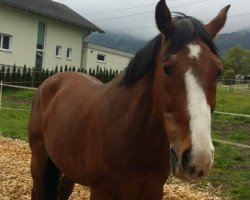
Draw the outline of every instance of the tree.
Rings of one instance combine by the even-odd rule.
[[[235,74],[234,70],[229,70],[225,71],[223,78],[224,80],[224,82],[225,85],[230,85],[235,83],[235,78],[236,74]]]
[[[250,51],[242,48],[240,47],[242,46],[238,45],[237,46],[230,48],[225,55],[222,60],[224,68],[224,70],[226,70],[230,69],[234,70],[235,74],[239,74],[242,73],[248,69],[250,65]]]
[[[55,74],[58,73],[58,66],[56,66],[55,69]]]
[[[21,81],[23,82],[22,85],[26,85],[27,77],[27,70],[26,65],[24,65],[21,77]]]
[[[4,80],[5,72],[5,66],[3,64],[0,71],[0,81],[3,81]]]
[[[32,86],[32,72],[30,68],[28,68],[28,70],[26,74],[26,86]]]
[[[96,78],[100,79],[100,74],[99,65],[97,65],[96,72]]]
[[[92,69],[90,67],[89,70],[88,74],[92,76]]]
[[[69,66],[65,65],[64,71],[68,71],[68,67]]]
[[[41,71],[41,82],[43,82],[46,78],[44,67]]]
[[[54,71],[55,70],[51,70],[49,73],[49,76],[51,76],[55,74]]]
[[[14,64],[11,75],[10,74],[11,78],[10,76],[10,81],[15,84],[16,84],[16,79],[17,73],[15,64]]]
[[[17,71],[16,78],[16,83],[17,81],[19,85],[21,81],[21,71],[20,66]]]
[[[10,67],[8,67],[5,74],[4,81],[5,82],[10,82],[11,78]]]
[[[92,71],[92,76],[96,77],[96,73],[94,68]]]
[[[45,74],[45,79],[47,79],[50,75],[50,73],[48,69],[46,69]]]
[[[40,69],[36,67],[34,69],[33,67],[32,74],[32,86],[36,86],[35,87],[39,86],[39,85],[41,81],[41,69]]]

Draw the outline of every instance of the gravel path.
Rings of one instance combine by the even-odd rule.
[[[6,138],[0,136],[0,200],[23,200],[30,199],[30,194],[31,186],[32,182],[30,174],[30,150],[28,144],[23,141]],[[164,187],[164,200],[222,200],[216,194],[217,192],[210,186],[206,187],[206,191],[198,189],[195,185],[186,184],[174,178],[170,178],[167,183]],[[70,199],[73,200],[89,200],[89,189],[80,185],[76,185],[73,193]]]

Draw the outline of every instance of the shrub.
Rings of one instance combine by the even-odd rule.
[[[3,82],[10,82],[18,84],[16,85],[27,86],[38,87],[42,82],[50,76],[59,72],[68,71],[78,72],[87,74],[95,77],[104,83],[106,83],[112,80],[119,73],[118,70],[114,70],[110,69],[102,68],[98,66],[97,67],[93,69],[89,68],[88,72],[85,68],[76,68],[74,65],[73,67],[65,65],[64,67],[60,65],[60,69],[57,65],[54,70],[42,69],[41,70],[36,68],[37,67],[31,68],[27,68],[25,64],[23,68],[19,67],[14,66],[16,65],[10,66],[6,66],[2,65],[0,69],[0,80],[3,80]]]
[[[4,81],[5,82],[10,82],[11,80],[11,76],[10,67],[8,67],[5,74]]]
[[[5,72],[5,66],[3,64],[0,71],[0,81],[3,81],[4,80]]]
[[[234,70],[227,70],[224,74],[223,79],[224,81],[222,82],[226,85],[235,84],[235,78],[236,74],[235,74]]]

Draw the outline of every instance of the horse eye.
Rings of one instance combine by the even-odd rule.
[[[173,71],[172,72],[172,67],[169,65],[164,65],[163,68],[165,74],[169,76],[172,75]]]

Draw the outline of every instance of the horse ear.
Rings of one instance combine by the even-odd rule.
[[[212,38],[214,38],[218,32],[222,29],[225,24],[227,18],[227,14],[230,7],[230,5],[228,5],[222,9],[217,16],[213,19],[206,25],[205,26],[206,29],[209,34]]]
[[[165,2],[165,0],[160,0],[157,5],[156,8],[155,12],[155,16],[156,24],[160,32],[167,36],[169,36],[174,27],[174,23],[172,17],[171,18],[171,13]]]

